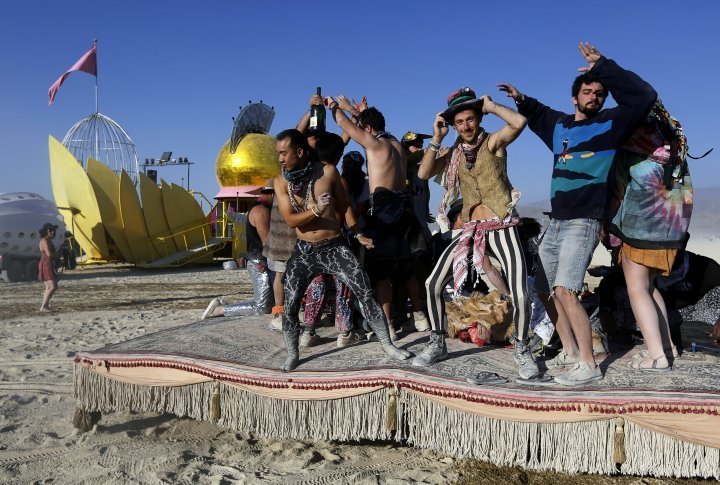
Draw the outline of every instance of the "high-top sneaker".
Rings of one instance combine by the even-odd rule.
[[[445,339],[445,335],[434,332],[430,332],[429,345],[419,354],[414,358],[413,363],[414,366],[424,367],[445,359],[448,355]]]
[[[515,340],[514,359],[518,366],[518,372],[521,378],[525,379],[529,379],[539,374],[539,370],[536,362],[535,361],[529,346],[529,339]]]

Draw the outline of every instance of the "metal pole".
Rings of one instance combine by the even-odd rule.
[[[97,39],[93,39],[93,44],[95,49],[96,63],[96,70],[95,99],[96,109],[95,114],[97,115],[99,113],[99,98],[98,75],[98,61],[97,48]],[[98,123],[97,116],[94,124],[95,130],[95,159],[100,161],[99,148],[99,142]]]

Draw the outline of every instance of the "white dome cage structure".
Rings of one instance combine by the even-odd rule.
[[[138,159],[134,143],[124,129],[115,121],[99,112],[95,112],[76,123],[67,133],[61,142],[75,157],[86,170],[88,157],[91,157],[106,165],[118,174],[124,169],[134,182],[136,181],[138,170]]]

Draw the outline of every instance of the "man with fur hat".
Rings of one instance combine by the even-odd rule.
[[[517,228],[519,220],[514,208],[520,194],[510,183],[507,173],[507,146],[517,138],[526,126],[526,118],[511,109],[496,103],[488,96],[477,97],[472,89],[464,87],[448,96],[448,109],[436,115],[433,127],[433,137],[423,157],[418,175],[425,179],[439,174],[446,191],[438,211],[438,220],[443,230],[447,230],[446,206],[461,195],[464,201],[461,216],[464,222],[462,233],[454,238],[442,254],[426,283],[429,315],[432,327],[429,346],[412,361],[415,366],[427,366],[447,357],[446,339],[447,323],[442,292],[446,284],[452,279],[456,291],[460,290],[473,267],[479,272],[484,271],[490,281],[499,291],[512,299],[516,332],[514,356],[521,379],[529,379],[538,375],[538,369],[528,346],[528,332],[530,316],[527,289],[527,272]],[[488,133],[480,126],[483,116],[490,113],[497,116],[507,124],[495,133]],[[456,129],[458,136],[450,150],[441,150],[441,142],[447,134],[449,123]],[[507,282],[484,255],[487,248],[500,262],[507,278]]]

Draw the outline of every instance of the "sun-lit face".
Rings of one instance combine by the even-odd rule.
[[[291,171],[300,165],[304,155],[304,150],[301,148],[295,148],[292,146],[290,137],[276,142],[276,148],[279,158],[279,162],[283,169],[287,171]]]
[[[602,84],[598,82],[592,82],[594,83],[587,84],[583,83],[577,96],[573,98],[573,103],[576,107],[576,119],[580,114],[579,119],[586,119],[591,117],[598,113],[602,108],[607,97],[607,92]]]
[[[483,117],[479,117],[475,110],[466,110],[456,114],[453,121],[453,125],[462,139],[467,143],[475,142],[480,132],[480,123]]]

